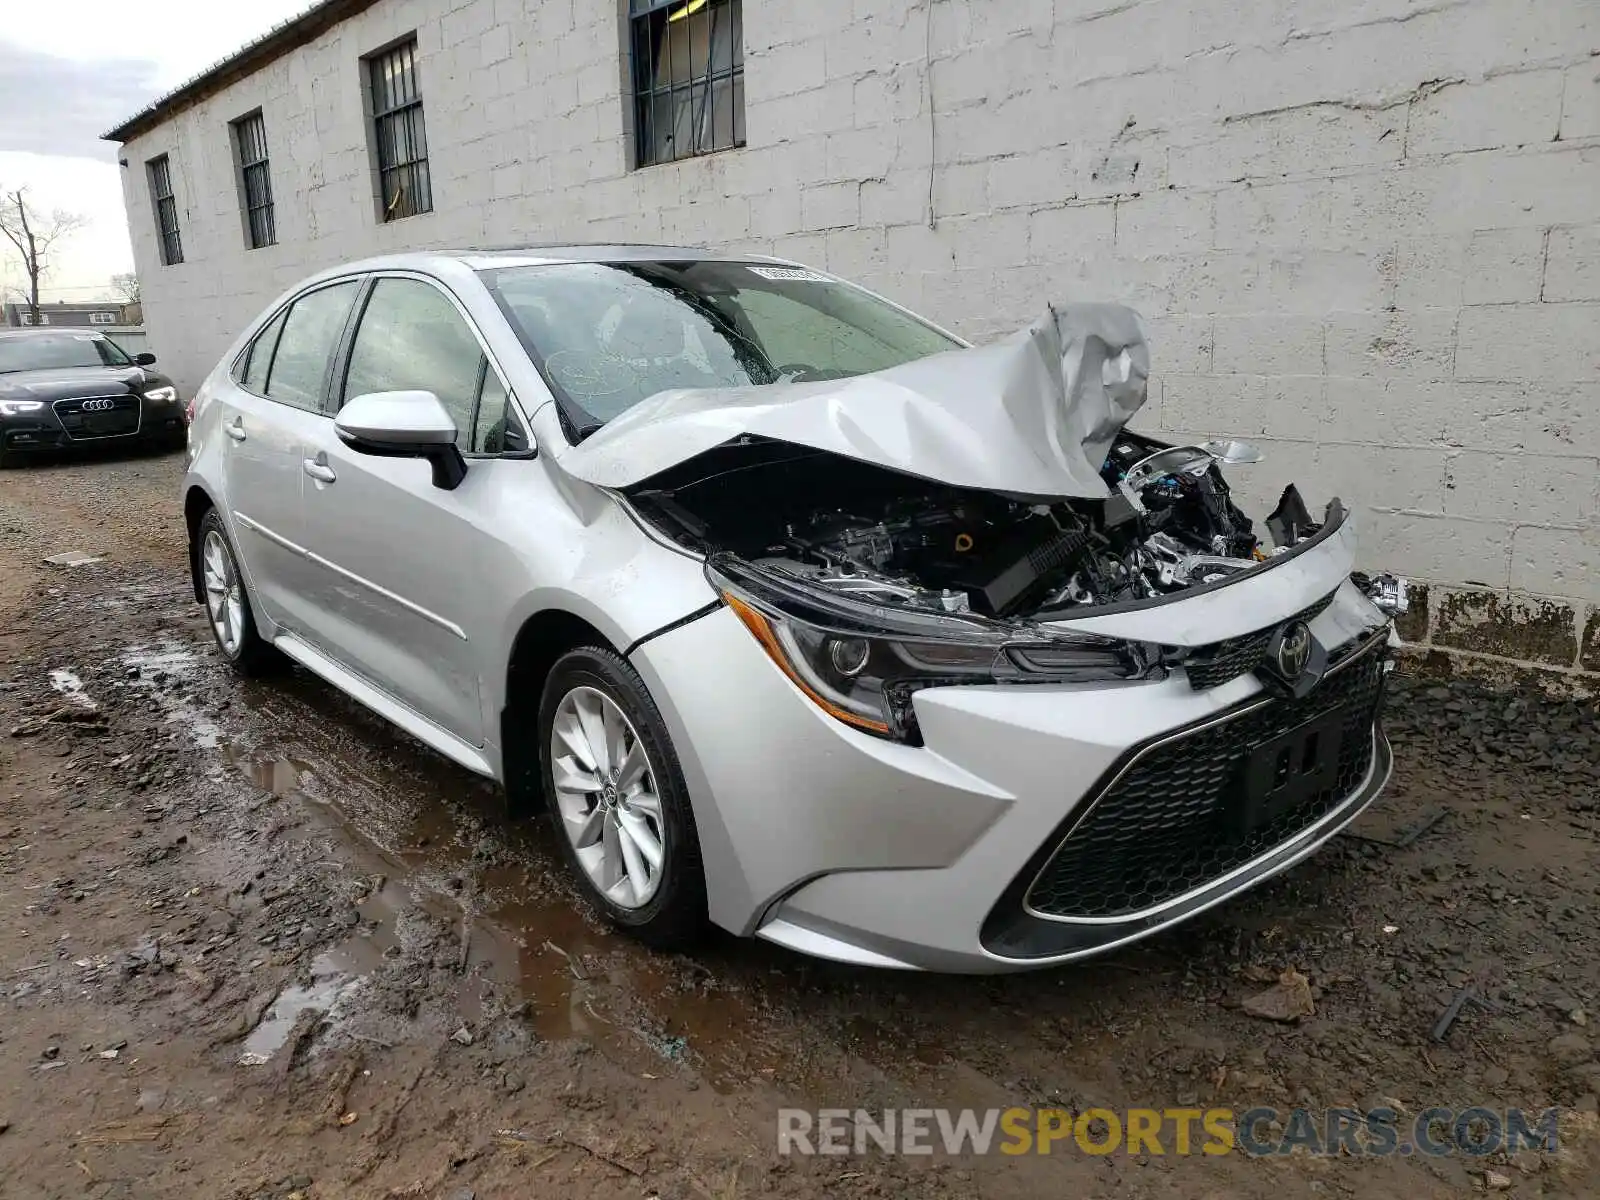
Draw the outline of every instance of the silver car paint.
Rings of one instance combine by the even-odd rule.
[[[498,775],[509,650],[524,622],[542,612],[566,612],[585,620],[621,649],[715,601],[698,562],[662,549],[607,493],[561,474],[549,452],[528,461],[474,460],[461,488],[449,493],[431,487],[425,462],[358,455],[340,442],[331,416],[295,410],[249,394],[230,378],[231,366],[250,340],[287,302],[325,280],[375,273],[420,277],[447,291],[471,322],[535,438],[559,435],[559,424],[532,415],[553,406],[546,387],[473,271],[455,258],[409,256],[340,268],[287,292],[241,335],[199,389],[192,445],[197,449],[184,486],[203,490],[222,511],[242,563],[266,639],[299,639],[392,697],[418,720],[408,730],[475,769]],[[305,473],[305,463],[321,455],[335,469],[337,483],[319,484]],[[439,732],[482,750],[481,759],[466,759]],[[247,424],[243,442],[222,431],[238,417]]]
[[[993,345],[949,351],[871,374],[837,381],[711,389],[675,389],[649,397],[561,456],[564,469],[578,477],[613,488],[632,485],[741,435],[756,435],[819,449],[947,484],[1032,497],[1104,498],[1109,490],[1098,472],[1114,437],[1145,402],[1150,357],[1141,321],[1132,310],[1116,305],[1068,304],[1053,306],[1036,323]]]
[[[475,460],[455,493],[432,488],[425,462],[361,457],[342,446],[330,416],[286,410],[244,392],[229,377],[234,358],[275,311],[315,281],[287,292],[237,342],[200,388],[186,485],[216,502],[241,557],[263,637],[440,751],[490,776],[502,775],[501,724],[511,649],[524,623],[554,611],[582,617],[637,667],[662,711],[682,764],[700,834],[712,918],[725,928],[856,961],[975,970],[1013,969],[981,947],[977,929],[1000,890],[1097,777],[1128,747],[1248,699],[1260,686],[1248,675],[1209,691],[1194,691],[1179,677],[1141,684],[927,689],[914,700],[928,744],[920,749],[869,737],[825,716],[784,676],[710,590],[699,561],[644,529],[620,497],[563,469],[570,454],[549,392],[472,268],[497,263],[581,259],[580,252],[502,259],[401,256],[331,271],[320,279],[401,272],[445,288],[471,321],[539,446],[534,460]],[[1350,545],[1343,535],[1213,593],[1250,610],[1257,627],[1307,608],[1327,579],[1349,570]],[[1330,647],[1383,620],[1348,583],[1312,629]],[[1222,615],[1202,593],[1160,608],[1163,629],[1200,639]],[[337,479],[322,485],[303,469],[321,456]],[[236,417],[246,422],[244,442],[223,432]]]

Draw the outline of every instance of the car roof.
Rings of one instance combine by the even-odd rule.
[[[456,261],[474,270],[504,267],[593,262],[598,263],[672,261],[716,261],[778,263],[787,261],[766,255],[735,253],[701,247],[616,243],[562,243],[543,245],[514,245],[494,247],[468,247],[386,255],[348,264],[341,270],[373,270],[401,268],[425,268],[442,260]]]
[[[34,326],[20,327],[0,326],[0,338],[64,336],[91,337],[103,337],[102,332],[89,327],[77,326]]]

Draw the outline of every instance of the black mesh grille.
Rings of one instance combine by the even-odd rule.
[[[76,440],[125,435],[137,432],[140,426],[140,402],[137,396],[126,394],[119,396],[78,398],[54,402],[54,411],[69,436]]]
[[[1261,663],[1272,637],[1281,624],[1195,649],[1183,662],[1189,683],[1196,691],[1213,688],[1249,672]],[[1334,596],[1330,594],[1288,620],[1311,621],[1330,605]]]
[[[1026,904],[1041,915],[1069,917],[1115,917],[1134,913],[1175,898],[1245,864],[1301,832],[1340,806],[1360,785],[1372,763],[1372,731],[1380,705],[1385,654],[1373,649],[1329,676],[1311,695],[1299,700],[1275,700],[1235,718],[1160,745],[1140,755],[1067,836],[1029,889]],[[1342,714],[1337,765],[1328,786],[1250,829],[1238,819],[1237,804],[1252,751],[1309,721]]]

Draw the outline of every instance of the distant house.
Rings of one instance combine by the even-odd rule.
[[[5,324],[11,327],[38,325],[75,328],[124,326],[143,324],[138,305],[127,305],[113,301],[86,303],[65,302],[41,303],[38,308],[37,321],[29,305],[22,303],[8,303],[4,306]]]

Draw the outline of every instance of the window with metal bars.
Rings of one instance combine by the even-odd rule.
[[[169,157],[162,155],[146,163],[163,265],[174,265],[184,262],[175,196],[173,190]]]
[[[374,134],[382,220],[388,221],[433,210],[422,102],[415,65],[415,43],[412,39],[367,59],[370,76]]]
[[[275,219],[263,115],[258,111],[232,123],[240,176],[241,198],[244,209],[246,237],[250,248],[262,248],[276,243]]]
[[[745,145],[742,0],[629,0],[637,166],[641,167]]]

